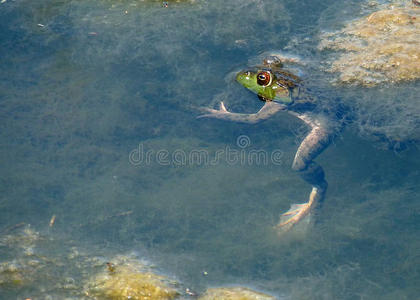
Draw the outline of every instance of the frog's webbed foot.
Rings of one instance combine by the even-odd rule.
[[[326,188],[321,188],[313,187],[307,203],[297,204],[292,204],[290,209],[285,213],[280,216],[280,223],[276,226],[278,233],[282,233],[287,231],[302,221],[310,221],[312,213],[322,200],[325,194]]]
[[[310,215],[314,201],[311,199],[309,202],[300,204],[292,204],[290,209],[285,213],[283,213],[280,217],[280,221],[278,225],[276,225],[280,228],[286,229],[286,230],[290,228],[306,217]]]

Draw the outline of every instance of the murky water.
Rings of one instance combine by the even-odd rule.
[[[1,144],[0,263],[12,262],[28,272],[25,278],[9,280],[10,272],[0,275],[0,299],[81,299],[84,281],[93,269],[115,255],[131,253],[154,264],[158,270],[199,293],[212,286],[241,285],[264,291],[281,299],[416,299],[420,294],[419,184],[420,180],[420,105],[418,81],[396,85],[386,84],[372,88],[332,86],[329,81],[335,76],[318,68],[329,54],[317,51],[320,32],[342,28],[347,20],[367,14],[370,7],[363,1],[198,1],[169,4],[165,9],[160,1],[8,1],[0,3],[0,140]],[[247,125],[197,118],[201,106],[211,107],[223,100],[231,111],[254,112],[262,105],[257,98],[233,81],[232,72],[258,62],[265,53],[278,50],[301,58],[306,63],[299,68],[300,75],[327,106],[338,98],[348,107],[352,121],[329,148],[316,159],[326,170],[329,189],[319,222],[305,236],[278,238],[273,229],[280,215],[293,203],[305,201],[311,188],[290,167],[297,147],[306,129],[291,116],[279,114],[264,123]],[[41,257],[47,265],[22,266],[23,257]],[[256,151],[263,151],[266,161],[251,156]]]

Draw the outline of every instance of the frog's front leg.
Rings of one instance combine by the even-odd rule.
[[[310,126],[311,130],[301,143],[296,153],[292,167],[295,171],[299,172],[302,178],[307,182],[313,186],[307,203],[297,204],[293,204],[290,210],[280,216],[280,221],[278,225],[279,229],[285,230],[289,229],[303,219],[314,210],[315,207],[319,206],[322,202],[326,193],[327,185],[322,167],[313,161],[329,144],[333,138],[334,132],[331,128],[331,126],[327,126],[327,121],[318,118],[316,119],[307,114],[300,114],[292,113]]]
[[[261,121],[266,120],[279,111],[285,109],[284,105],[274,102],[266,102],[264,106],[256,113],[251,114],[235,113],[229,112],[224,105],[221,101],[219,110],[207,108],[201,108],[208,114],[201,115],[196,118],[214,118],[231,121],[254,124]]]

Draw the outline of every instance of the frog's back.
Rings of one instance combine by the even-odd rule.
[[[289,89],[291,94],[292,102],[288,107],[288,110],[299,112],[309,111],[313,111],[316,107],[317,97],[312,94],[310,90],[306,88],[301,78],[295,75],[289,71],[285,69],[277,69],[273,70],[278,84]]]

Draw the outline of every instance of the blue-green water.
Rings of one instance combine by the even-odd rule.
[[[42,237],[32,250],[56,262],[30,274],[24,284],[0,283],[0,299],[65,299],[81,299],[78,293],[89,274],[79,273],[84,266],[66,265],[66,257],[78,249],[87,257],[133,253],[155,264],[161,273],[167,274],[199,293],[210,286],[241,285],[259,289],[283,299],[417,299],[420,294],[420,216],[419,186],[420,178],[420,103],[418,82],[372,88],[334,87],[328,83],[335,74],[324,74],[319,67],[328,54],[316,50],[320,31],[339,29],[348,20],[366,14],[364,1],[199,1],[162,6],[160,2],[128,1],[16,1],[0,3],[0,140],[1,146],[0,263],[22,259],[26,248],[8,243],[3,236],[17,234],[28,225]],[[319,222],[304,238],[280,239],[273,230],[279,215],[293,203],[305,202],[311,188],[290,167],[297,147],[306,129],[291,116],[279,114],[266,122],[252,126],[197,118],[200,106],[212,107],[222,100],[232,111],[255,112],[261,105],[258,99],[233,82],[232,72],[258,62],[263,54],[275,50],[299,56],[306,61],[299,74],[311,88],[322,96],[325,103],[339,99],[347,106],[353,121],[317,160],[325,168],[329,189]],[[240,161],[240,154],[249,157],[250,150],[262,150],[269,154],[278,153],[277,160],[257,163]],[[238,158],[217,157],[216,152],[238,151]],[[63,288],[70,276],[75,282],[76,289]],[[206,162],[192,155],[198,152],[210,159]],[[57,218],[50,228],[49,223],[53,214]],[[51,277],[62,285],[51,284]],[[243,137],[246,145],[237,143]]]

